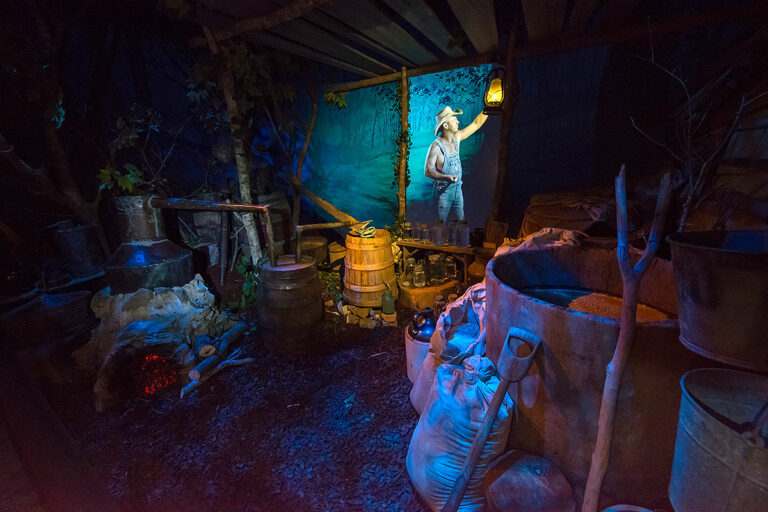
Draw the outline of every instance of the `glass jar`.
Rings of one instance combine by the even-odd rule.
[[[414,268],[416,264],[416,260],[412,256],[405,259],[403,276],[403,280],[408,281],[413,281],[413,276]]]
[[[429,275],[431,284],[442,284],[445,280],[445,261],[443,255],[439,254],[433,254],[428,257],[429,265]]]
[[[406,221],[403,225],[402,235],[402,239],[405,241],[412,241],[414,237],[413,234],[413,227],[411,223]]]
[[[434,223],[432,227],[431,238],[431,242],[436,246],[440,246],[444,244],[445,238],[445,226],[442,220],[439,220]]]
[[[425,271],[424,266],[420,264],[416,264],[413,271],[413,280],[412,282],[414,287],[419,288],[426,286],[426,275]]]
[[[447,256],[445,259],[445,276],[447,280],[453,280],[457,278],[457,270],[456,259],[452,256]]]
[[[422,225],[421,223],[414,223],[412,228],[413,230],[413,240],[418,242],[423,240],[423,236]]]
[[[470,233],[468,224],[466,220],[459,220],[457,228],[457,245],[463,247],[470,247]]]
[[[458,221],[455,219],[448,224],[447,229],[446,241],[449,246],[457,246],[457,239]]]
[[[484,235],[484,230],[481,228],[475,228],[470,234],[470,245],[473,247],[483,247]]]

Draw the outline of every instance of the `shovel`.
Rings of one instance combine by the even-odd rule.
[[[527,331],[514,327],[510,327],[498,360],[497,371],[500,377],[500,382],[471,446],[467,459],[441,512],[456,512],[462,500],[474,468],[481,454],[504,398],[511,383],[520,381],[527,373],[542,342],[540,338]]]

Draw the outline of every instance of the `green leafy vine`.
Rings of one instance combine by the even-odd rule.
[[[400,177],[400,170],[401,162],[405,161],[405,187],[407,188],[410,183],[410,171],[408,165],[408,159],[412,143],[409,130],[407,129],[399,132],[395,140],[397,151],[394,160],[394,179],[392,186],[399,185]],[[401,82],[397,82],[396,110],[399,114],[403,108],[402,101],[403,91]],[[406,90],[406,103],[405,107],[407,116],[410,111],[410,102],[408,101],[410,94]]]

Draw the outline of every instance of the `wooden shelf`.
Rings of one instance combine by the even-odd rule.
[[[401,273],[403,267],[405,258],[420,250],[429,250],[444,253],[457,255],[461,261],[463,266],[463,284],[468,283],[468,274],[467,269],[473,258],[476,251],[483,249],[481,248],[444,245],[438,246],[430,242],[418,241],[406,241],[400,240],[396,243],[403,249],[403,256],[400,261],[401,269]]]

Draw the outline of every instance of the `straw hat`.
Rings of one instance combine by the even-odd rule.
[[[437,124],[434,131],[436,136],[441,125],[445,122],[451,117],[458,115],[463,114],[463,110],[459,109],[454,112],[449,106],[445,106],[436,117]]]

